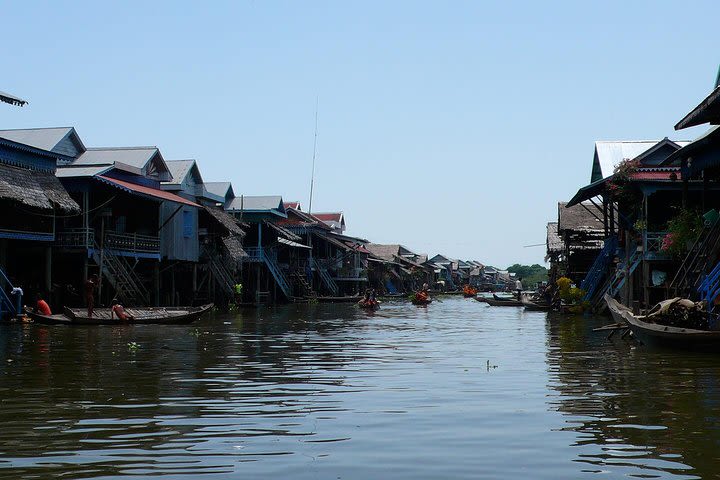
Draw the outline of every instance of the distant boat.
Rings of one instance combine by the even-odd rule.
[[[93,317],[87,317],[87,309],[65,308],[63,314],[57,314],[48,316],[39,314],[26,309],[26,314],[37,323],[50,324],[83,325],[112,325],[135,324],[183,324],[192,323],[214,307],[213,303],[197,307],[159,307],[137,308],[125,308],[126,313],[135,317],[130,320],[120,320],[116,316],[112,317],[108,308],[100,308],[93,310]]]
[[[494,298],[486,298],[485,301],[487,303],[491,306],[512,307],[522,307],[524,306],[523,302],[512,298],[506,299],[497,299],[501,297],[496,297]]]

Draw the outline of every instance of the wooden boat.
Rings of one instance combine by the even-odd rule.
[[[525,309],[529,311],[549,311],[553,308],[550,304],[543,302],[536,302],[532,300],[526,295],[522,295],[521,300]]]
[[[424,306],[424,305],[428,305],[434,301],[430,298],[424,300],[420,299],[412,299],[411,301],[413,305]]]
[[[64,308],[64,313],[46,316],[26,310],[27,315],[36,322],[46,324],[93,325],[105,324],[109,325],[130,324],[185,324],[193,322],[199,318],[213,307],[213,303],[197,307],[159,307],[137,308],[125,308],[126,313],[135,317],[131,320],[119,320],[116,316],[111,317],[109,308],[100,308],[93,310],[93,317],[87,317],[87,309]]]
[[[503,300],[498,300],[494,298],[486,298],[485,301],[491,306],[514,307],[522,307],[525,305],[521,301],[513,299]]]
[[[317,297],[318,303],[355,303],[361,300],[364,297],[358,296],[338,296],[334,297],[330,296],[323,297]]]
[[[627,307],[606,294],[604,299],[613,318],[616,322],[626,324],[636,338],[644,343],[680,347],[689,347],[694,348],[711,347],[715,348],[720,347],[720,331],[708,330],[701,330],[669,326],[648,322],[645,316],[636,315]]]
[[[529,300],[522,302],[525,310],[532,311],[550,311],[552,308],[551,304],[537,303]]]

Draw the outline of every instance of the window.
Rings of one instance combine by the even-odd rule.
[[[194,222],[193,216],[191,211],[183,210],[183,238],[189,238],[193,236],[194,228]]]

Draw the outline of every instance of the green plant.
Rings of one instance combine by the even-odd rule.
[[[634,212],[639,209],[640,201],[640,192],[632,186],[632,180],[640,165],[639,161],[628,159],[624,159],[615,167],[613,176],[606,182],[606,188],[613,198],[630,212]]]
[[[638,231],[636,232],[641,232],[647,230],[647,222],[644,220],[638,219],[633,225],[634,230]]]
[[[695,241],[703,228],[703,223],[701,215],[697,210],[691,209],[680,209],[677,214],[668,221],[667,228],[668,232],[662,240],[661,251],[668,253],[673,256],[678,257],[684,256],[687,252],[687,246]]]

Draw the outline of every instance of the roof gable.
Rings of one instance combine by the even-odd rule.
[[[231,201],[235,196],[231,182],[205,182],[204,185],[206,191],[212,195],[217,196],[224,198],[226,203]]]
[[[157,181],[171,181],[171,174],[158,148],[151,146],[147,147],[127,147],[93,148],[88,149],[73,162],[72,166],[86,166],[111,165],[120,170],[150,178]]]
[[[285,214],[285,210],[281,196],[243,196],[239,197],[235,197],[226,207],[226,210],[236,212],[244,211],[247,212],[277,212],[284,216]]]
[[[171,176],[171,180],[163,182],[164,185],[181,187],[182,186],[189,187],[202,184],[203,182],[199,169],[195,160],[191,159],[186,160],[165,161]]]
[[[17,129],[0,130],[0,137],[37,148],[66,156],[75,158],[82,154],[86,149],[78,134],[73,127],[53,127],[49,128]]]

